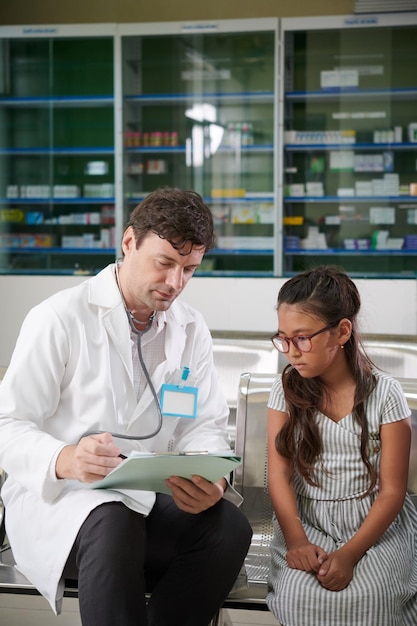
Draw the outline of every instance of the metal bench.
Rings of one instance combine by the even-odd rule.
[[[386,335],[382,336],[374,335],[367,335],[364,339],[364,344],[369,355],[379,368],[397,378],[412,378],[416,376],[417,368],[417,337],[407,336]]]
[[[276,375],[253,373],[243,373],[240,378],[236,423],[236,453],[243,456],[243,464],[235,471],[235,485],[245,498],[242,507],[253,528],[253,539],[245,562],[247,581],[246,587],[231,593],[224,604],[224,608],[234,608],[252,610],[267,610],[265,599],[267,591],[267,579],[270,554],[269,550],[272,537],[272,509],[267,486],[267,434],[266,429],[267,403],[271,387]],[[408,489],[417,507],[417,378],[397,378],[402,386],[412,413],[412,422],[413,430]]]
[[[245,564],[232,592],[224,603],[223,608],[252,610],[267,610],[265,602],[269,554],[269,545],[272,534],[272,511],[267,490],[266,461],[266,405],[272,383],[277,375],[277,372],[270,374],[241,374],[238,386],[238,395],[235,432],[233,436],[237,454],[243,455],[244,461],[235,474],[235,485],[244,497],[243,509],[253,528],[253,540]],[[13,555],[9,548],[2,553],[2,563],[0,563],[0,593],[38,595],[38,591],[14,566]],[[78,589],[66,586],[63,596],[74,598],[78,597]],[[212,626],[220,626],[223,622],[221,610],[212,622]]]
[[[253,539],[245,563],[245,567],[234,588],[223,605],[223,609],[267,610],[265,599],[267,591],[267,579],[269,563],[269,549],[272,536],[272,510],[267,487],[266,423],[267,403],[272,383],[277,375],[276,373],[243,373],[240,377],[238,393],[235,434],[235,452],[243,457],[243,464],[235,471],[235,486],[244,496],[242,508],[253,528]],[[413,434],[410,461],[409,490],[417,506],[417,379],[399,378],[413,414]],[[8,550],[3,553],[3,564],[0,564],[0,593],[38,594],[37,590],[14,568],[12,552]],[[223,624],[222,611],[213,619],[212,626],[219,626]],[[65,597],[77,597],[77,590],[66,586]]]
[[[264,386],[262,390],[257,377],[256,394],[253,398],[254,402],[247,403],[251,398],[246,391],[246,380],[249,388],[250,374],[245,374],[236,382],[239,389],[237,406],[236,423],[233,428],[232,439],[235,439],[236,447],[240,454],[245,454],[244,462],[237,471],[235,478],[236,488],[245,496],[244,511],[254,529],[253,541],[246,562],[231,594],[225,603],[223,608],[236,608],[266,610],[265,600],[269,545],[271,533],[271,509],[266,488],[265,462],[266,454],[265,442],[266,438],[265,427],[266,405],[270,387],[278,372],[266,375]],[[12,550],[6,545],[1,553],[0,566],[0,593],[35,595],[39,595],[38,590],[15,568]],[[63,597],[78,598],[78,589],[66,585]],[[212,620],[212,626],[220,626],[223,622],[221,612]],[[256,478],[252,478],[252,473],[255,468]],[[270,349],[263,345],[266,354]],[[251,385],[251,393],[255,386]],[[250,438],[250,442],[244,440]]]

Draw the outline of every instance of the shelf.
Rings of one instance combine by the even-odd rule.
[[[211,155],[212,159],[217,154],[226,153],[235,154],[236,152],[249,153],[272,153],[274,148],[272,144],[260,145],[250,145],[242,144],[238,146],[220,146],[217,150],[215,154]],[[155,153],[186,153],[187,149],[184,145],[174,146],[147,146],[129,147],[125,148],[126,153],[129,154],[133,153],[135,154],[140,153],[144,154]]]
[[[56,108],[61,107],[72,107],[76,108],[83,107],[112,107],[114,104],[114,98],[110,95],[104,95],[102,96],[81,96],[59,97],[0,97],[0,107],[9,107],[13,108],[18,107],[31,107],[35,106],[40,107],[52,107]]]
[[[52,268],[44,269],[40,268],[34,269],[12,268],[10,269],[0,268],[0,275],[11,275],[34,276],[69,276],[67,275],[76,276],[89,276],[93,274],[98,272],[100,268],[96,269],[95,271],[69,268],[67,269],[56,269]]]
[[[21,205],[44,204],[63,205],[67,204],[71,205],[98,204],[115,204],[115,197],[106,197],[86,198],[82,197],[72,198],[53,198],[49,197],[47,198],[0,198],[0,205],[5,204]]]
[[[324,255],[363,256],[379,256],[383,255],[394,256],[401,256],[405,255],[410,256],[417,256],[417,250],[409,249],[402,249],[398,250],[394,249],[377,249],[353,250],[341,248],[328,248],[326,249],[287,249],[284,251],[285,255],[292,256],[304,256],[313,255],[311,256]]]
[[[262,271],[256,270],[244,271],[234,270],[230,271],[226,270],[197,270],[194,275],[200,277],[220,277],[243,278],[267,278],[274,277],[274,271]]]
[[[11,247],[9,248],[0,248],[0,254],[27,254],[48,255],[52,254],[59,255],[103,255],[114,256],[117,251],[113,248],[72,248],[50,247]]]
[[[323,151],[346,150],[354,151],[371,150],[417,150],[417,143],[406,142],[396,143],[375,143],[368,143],[331,144],[287,144],[284,146],[284,150],[290,152]],[[368,173],[379,173],[377,172],[365,172]]]
[[[229,196],[221,197],[204,196],[204,202],[212,205],[221,204],[255,203],[263,202],[264,203],[274,203],[274,196],[254,195],[249,197],[227,197]],[[146,196],[146,192],[142,195],[129,197],[125,200],[130,204],[139,204]]]
[[[105,155],[114,155],[115,152],[113,147],[108,147],[105,146],[101,147],[90,147],[86,148],[80,147],[65,147],[61,148],[55,147],[47,148],[49,147],[25,148],[0,148],[0,155],[15,156],[45,155],[60,156]]]
[[[342,196],[306,197],[308,196],[300,197],[284,197],[284,202],[287,203],[370,203],[381,202],[388,203],[386,202],[397,203],[404,202],[417,204],[417,196]]]
[[[244,101],[263,102],[271,104],[274,102],[274,93],[270,91],[253,91],[251,92],[220,92],[216,93],[204,92],[193,93],[163,94],[129,95],[124,95],[124,100],[129,103],[136,103],[142,105],[148,105],[165,104],[169,105],[176,104],[180,105],[203,101],[208,102],[224,102],[232,104],[241,104],[243,99]]]
[[[156,152],[162,154],[172,154],[185,153],[186,151],[185,146],[177,145],[179,146],[159,146],[148,146],[128,147],[124,149],[127,154],[147,154]]]
[[[274,254],[274,249],[241,249],[219,248],[214,248],[205,253],[205,257],[210,256],[223,255],[227,256],[232,255],[238,255],[253,256],[251,255],[260,256],[269,256]]]
[[[384,97],[388,100],[414,100],[417,95],[417,88],[375,89],[361,89],[353,88],[332,88],[310,91],[289,91],[285,93],[285,100],[293,102],[308,100],[318,100],[339,102],[342,98],[344,102],[349,100],[353,101],[363,99],[369,99],[378,102]]]
[[[274,203],[274,195],[265,195],[261,193],[258,196],[255,192],[249,196],[239,197],[230,197],[226,196],[222,197],[217,197],[205,196],[204,201],[210,204],[239,203],[251,203],[255,202]]]

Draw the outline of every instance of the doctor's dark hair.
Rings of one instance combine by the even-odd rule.
[[[188,254],[194,246],[204,247],[206,252],[214,246],[215,236],[212,214],[200,195],[196,192],[173,187],[161,187],[145,197],[143,201],[133,209],[127,227],[132,227],[134,231],[137,249],[148,233],[153,233],[166,240],[177,250],[181,250],[186,244],[192,246],[183,254]]]
[[[359,332],[357,319],[361,303],[358,289],[342,268],[335,266],[320,266],[296,275],[283,284],[279,292],[277,303],[278,317],[281,304],[295,305],[300,312],[312,315],[322,320],[324,325],[333,324],[347,318],[352,324],[351,336],[344,346],[345,357],[356,386],[352,416],[361,429],[361,457],[369,473],[370,483],[367,493],[371,492],[376,485],[377,475],[369,460],[368,441],[368,423],[366,417],[366,401],[375,386],[375,379],[372,371],[375,366],[365,351]],[[292,365],[287,365],[282,374],[283,387],[289,418],[278,434],[275,443],[277,451],[286,458],[293,460],[295,467],[308,483],[318,487],[314,474],[314,464],[319,461],[322,451],[322,444],[316,417],[318,409],[323,404],[327,391],[319,377],[303,378]]]

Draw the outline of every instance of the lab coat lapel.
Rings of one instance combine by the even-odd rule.
[[[130,333],[126,314],[114,276],[114,265],[110,265],[106,269],[91,280],[90,293],[90,302],[101,308],[101,320],[110,340],[109,344],[113,346],[120,358],[133,387],[133,376],[131,352]]]
[[[130,336],[129,329],[125,327],[127,323],[126,316],[123,306],[120,307],[109,312],[103,317],[103,324],[115,349],[118,353],[133,385],[133,377]]]

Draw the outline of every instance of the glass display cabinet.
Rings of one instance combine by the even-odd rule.
[[[288,275],[320,263],[335,263],[343,266],[353,276],[415,276],[417,269],[417,75],[415,68],[417,49],[417,14],[395,15],[297,20],[282,20],[283,53],[281,71],[283,76],[284,92],[280,123],[283,160],[280,185],[280,196],[283,208],[283,274]]]
[[[114,135],[113,36],[99,32],[93,36],[81,35],[86,29],[80,26],[71,31],[71,27],[53,28],[14,28],[0,28],[0,273],[55,274],[94,273],[115,256],[114,226],[115,222],[114,182],[115,176]]]
[[[123,132],[123,187],[125,220],[135,205],[148,193],[157,187],[165,185],[194,189],[202,195],[214,214],[217,236],[216,248],[208,253],[198,274],[223,275],[273,275],[276,241],[276,174],[277,30],[278,20],[261,19],[194,24],[125,25],[121,28],[122,50]]]
[[[319,263],[339,263],[354,277],[416,277],[417,265],[417,75],[413,66],[417,53],[417,13],[383,15],[213,21],[205,22],[30,27],[0,27],[0,274],[93,274],[116,257],[123,228],[132,209],[146,194],[163,185],[191,188],[201,193],[213,213],[217,235],[216,247],[206,255],[200,276],[287,276]]]

